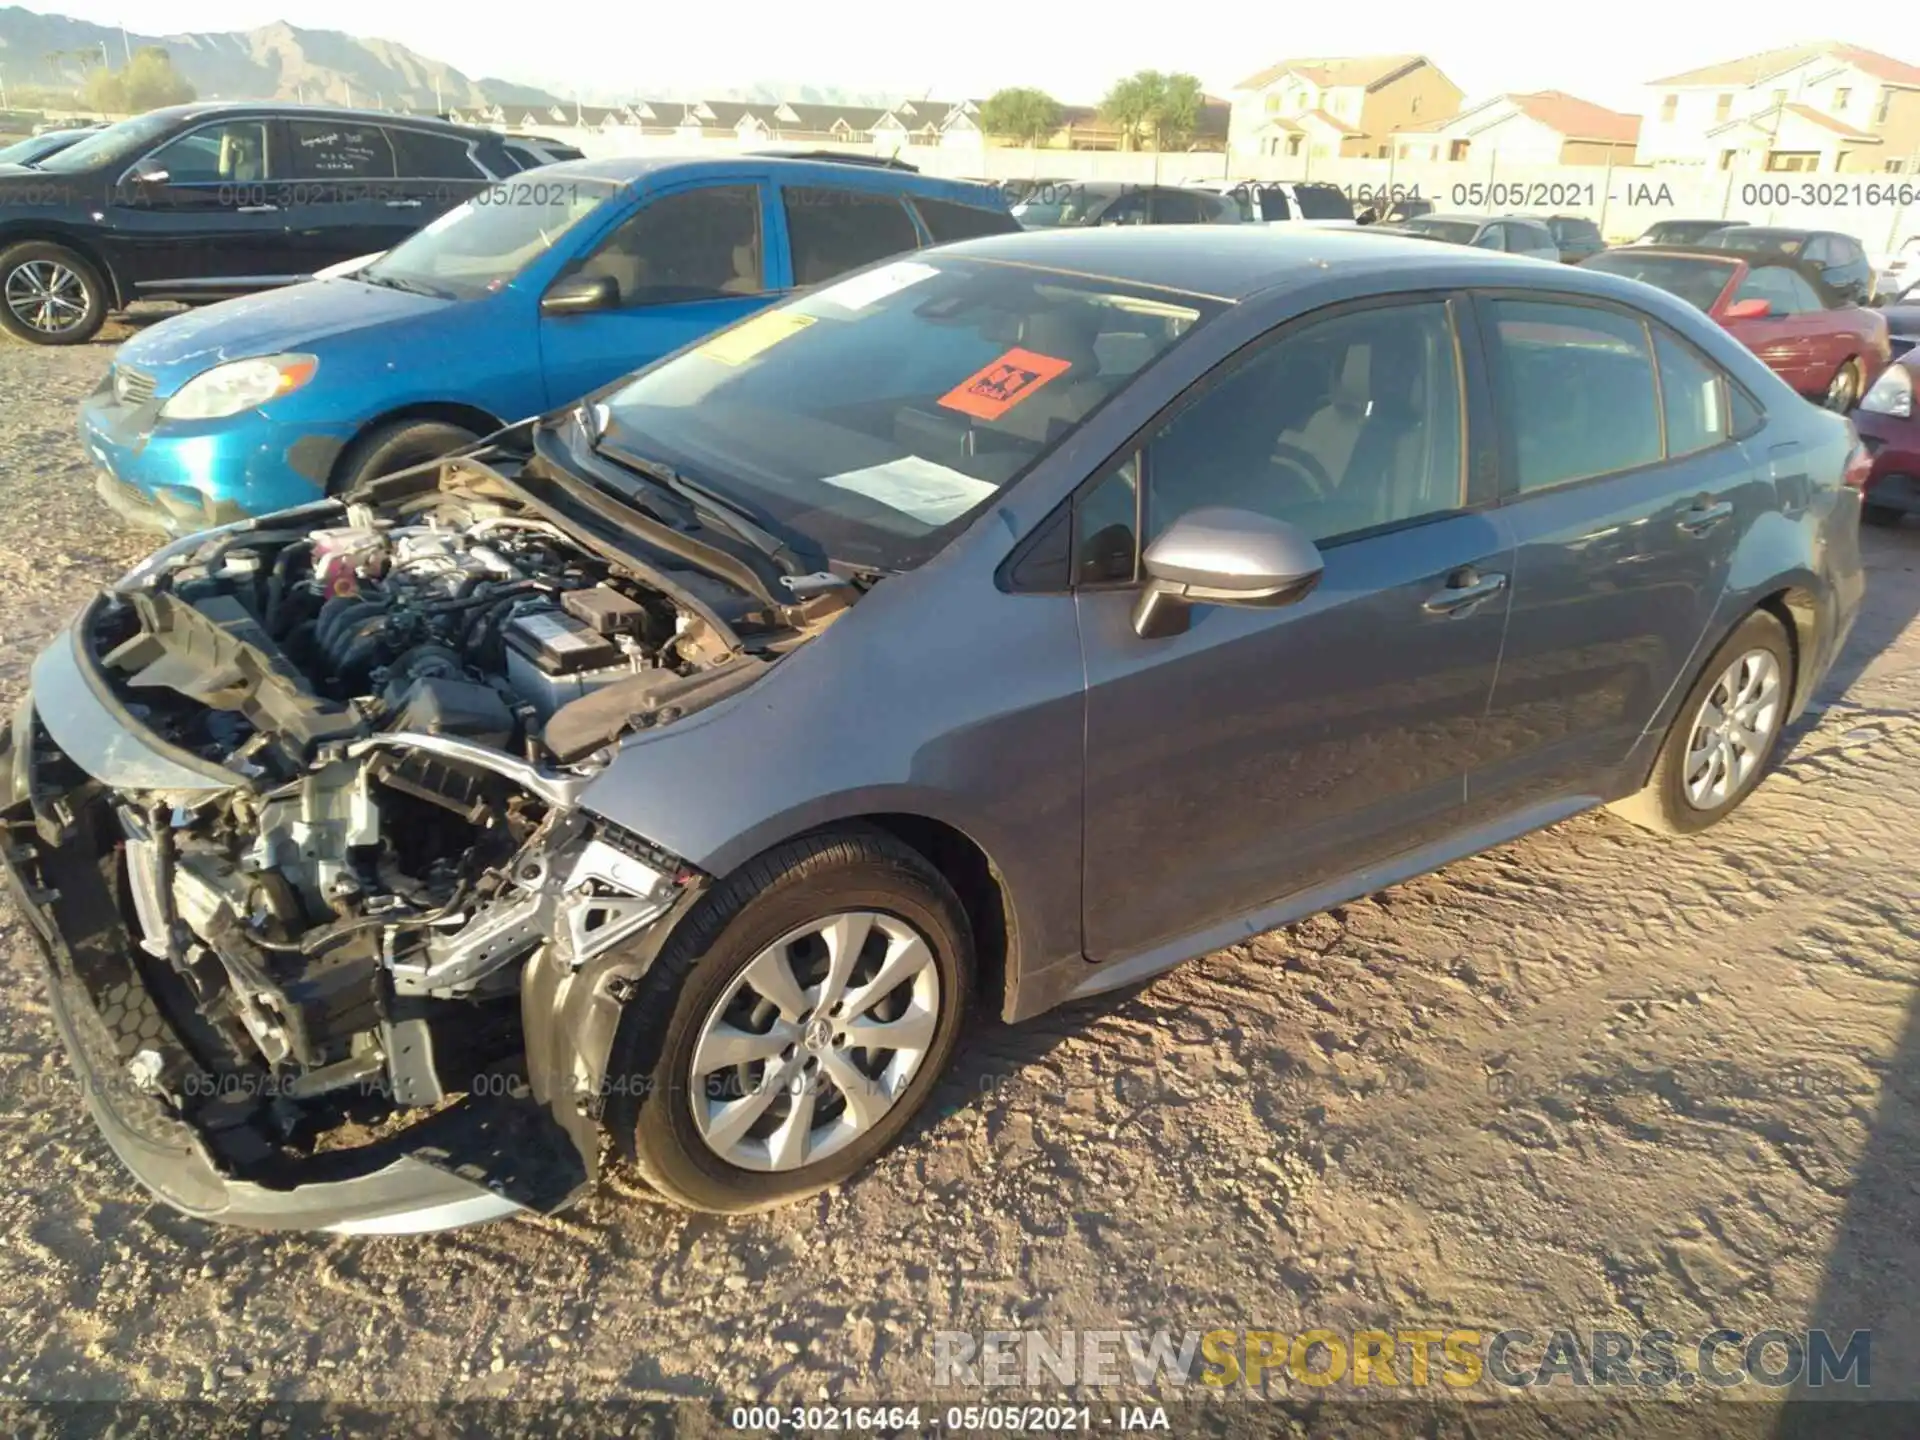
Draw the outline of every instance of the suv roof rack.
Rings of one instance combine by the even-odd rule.
[[[785,149],[770,149],[757,152],[772,157],[827,162],[898,170],[918,173],[920,167],[894,157],[853,154],[827,150]]]

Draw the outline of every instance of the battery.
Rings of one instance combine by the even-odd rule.
[[[505,643],[548,675],[566,675],[600,669],[622,662],[623,654],[616,644],[585,621],[554,606],[541,606],[516,613],[505,625],[502,632]]]

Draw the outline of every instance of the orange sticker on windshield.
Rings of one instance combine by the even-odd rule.
[[[939,405],[985,420],[994,421],[1046,383],[1071,368],[1073,362],[1014,347],[966,379],[940,399]]]

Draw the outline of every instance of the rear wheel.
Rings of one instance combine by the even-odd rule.
[[[1670,728],[1645,789],[1609,807],[1624,818],[1649,829],[1670,834],[1693,834],[1723,819],[1741,803],[1761,778],[1778,742],[1791,701],[1794,680],[1792,652],[1785,629],[1775,615],[1761,609],[1748,616],[1706,664]]]
[[[1855,407],[1861,396],[1861,370],[1858,360],[1850,359],[1837,370],[1828,387],[1822,402],[1824,407],[1841,414],[1847,414]]]
[[[670,941],[626,1006],[611,1062],[608,1124],[650,1186],[681,1206],[720,1214],[767,1209],[814,1193],[863,1169],[895,1140],[926,1101],[952,1057],[970,998],[974,953],[964,910],[943,877],[915,852],[882,831],[859,828],[802,838],[771,850],[722,883]]]
[[[85,343],[97,333],[106,318],[108,304],[105,284],[95,268],[77,253],[56,244],[34,241],[14,246],[0,253],[0,325],[15,337],[37,345],[60,346]]]
[[[436,420],[403,420],[375,428],[354,443],[340,463],[332,489],[336,494],[348,491],[360,483],[432,460],[473,443],[479,436],[460,426]]]

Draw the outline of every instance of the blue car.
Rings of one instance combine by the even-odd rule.
[[[443,455],[518,420],[563,404],[756,311],[783,295],[899,252],[1019,228],[994,188],[935,179],[898,164],[747,155],[723,160],[612,159],[548,165],[482,192],[383,254],[310,281],[171,317],[128,341],[80,413],[81,438],[100,469],[99,493],[123,518],[176,535],[310,501],[359,481]]]

